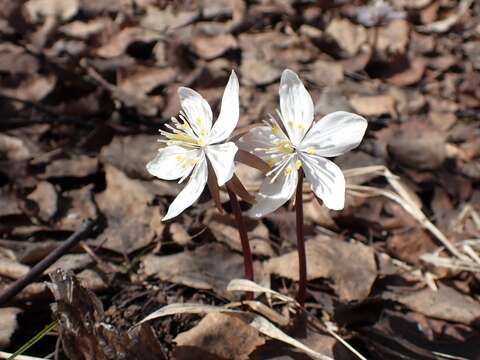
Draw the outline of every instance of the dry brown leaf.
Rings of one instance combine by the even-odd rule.
[[[247,59],[243,60],[241,64],[242,82],[248,85],[267,85],[272,83],[280,78],[281,73],[281,69],[263,60],[251,59]]]
[[[0,159],[4,159],[18,161],[28,160],[31,156],[30,152],[24,141],[18,138],[4,134],[0,134]]]
[[[69,23],[62,26],[59,30],[68,36],[80,39],[87,39],[93,35],[97,34],[101,32],[111,24],[111,20],[106,17],[99,17],[86,22],[80,21],[73,21]]]
[[[319,86],[330,86],[335,85],[343,81],[344,76],[343,71],[343,67],[341,63],[329,61],[318,60],[311,64],[310,70],[310,74],[306,77],[315,83]]]
[[[265,340],[259,335],[257,331],[240,318],[232,314],[216,313],[209,313],[193,328],[185,332],[178,334],[174,340],[178,345],[174,352],[175,359],[191,359],[192,350],[196,352],[200,350],[205,353],[216,356],[223,359],[229,359],[236,360],[249,359],[249,354],[253,352],[256,348],[264,344]],[[200,357],[200,352],[196,354]]]
[[[0,88],[0,93],[4,95],[23,100],[37,102],[41,100],[47,96],[54,88],[57,80],[55,75],[52,74],[48,75],[36,74],[32,74],[25,78],[19,85],[14,88],[8,88],[6,87]]]
[[[0,275],[13,279],[18,279],[25,275],[30,269],[30,267],[20,263],[12,259],[4,257],[0,257]]]
[[[435,129],[423,124],[419,124],[415,127],[413,122],[410,126],[405,126],[394,134],[387,144],[388,151],[391,157],[400,163],[406,166],[422,170],[428,170],[435,169],[441,166],[446,159],[446,140],[444,135]],[[425,138],[424,133],[428,131],[429,136]]]
[[[456,322],[468,324],[472,324],[480,319],[480,303],[467,295],[460,293],[452,288],[439,283],[437,292],[427,288],[418,291],[399,293],[395,293],[388,294],[388,298],[395,300],[415,311],[430,317]]]
[[[159,147],[159,143],[157,141],[160,136],[142,135],[137,135],[133,136],[116,136],[109,145],[103,147],[100,154],[100,161],[113,165],[127,174],[132,177],[139,177],[145,179],[151,179],[151,175],[146,171],[146,164],[155,157]]]
[[[145,276],[154,276],[164,281],[168,281],[174,283],[178,283],[198,289],[212,289],[220,295],[232,298],[232,294],[226,291],[228,282],[233,278],[238,278],[243,276],[243,256],[231,252],[224,246],[216,243],[203,245],[197,248],[193,251],[187,251],[177,254],[165,256],[148,255],[142,259],[142,263]],[[255,274],[258,281],[264,277],[259,264],[255,263]]]
[[[325,278],[333,280],[333,287],[342,301],[364,300],[369,294],[371,287],[376,278],[377,274],[373,249],[360,243],[352,242],[346,242],[340,239],[320,235],[306,242],[307,265],[308,271],[307,278],[311,280],[319,278]],[[291,279],[298,281],[298,251],[294,251],[268,261],[264,265],[266,271]]]
[[[98,211],[93,199],[92,190],[92,186],[87,186],[82,188],[62,193],[62,200],[64,212],[62,217],[57,223],[59,228],[63,230],[69,230],[73,231],[79,228],[80,224],[87,219],[97,219]]]
[[[396,114],[395,109],[395,101],[393,97],[387,94],[388,95],[373,95],[369,96],[357,95],[353,95],[350,99],[350,104],[356,112],[365,116],[377,116],[386,114],[390,114],[394,118]]]
[[[363,26],[353,24],[353,23],[346,19],[334,18],[329,24],[326,29],[326,33],[336,40],[337,44],[350,56],[352,56],[356,54],[364,43],[366,43],[368,38],[367,31]]]
[[[232,219],[232,217],[227,215],[218,215],[216,212],[208,222],[208,226],[218,241],[222,242],[231,248],[237,251],[242,251],[241,241],[236,224]],[[247,223],[248,228],[248,234],[250,246],[253,254],[263,256],[267,256],[271,257],[275,254],[273,249],[268,241],[269,235],[268,229],[266,227],[263,223],[259,222],[255,226],[248,226],[254,224]]]
[[[146,95],[158,86],[164,86],[174,81],[176,77],[176,71],[171,68],[164,68],[148,67],[138,65],[134,67],[130,67],[125,71],[120,71],[117,82],[118,88],[127,93],[134,94],[141,94]]]
[[[0,322],[3,326],[0,326],[0,348],[7,347],[10,343],[11,338],[17,329],[18,325],[17,320],[17,316],[22,310],[18,308],[10,307],[0,308]]]
[[[177,9],[173,9],[173,6],[168,6],[164,9],[160,9],[156,6],[148,6],[146,9],[146,14],[141,20],[142,27],[154,30],[159,32],[163,32],[181,27],[191,22],[200,15],[198,11],[193,11],[183,10],[181,6]]]
[[[193,37],[191,41],[193,49],[198,56],[202,58],[207,60],[211,60],[220,56],[224,54],[226,51],[234,49],[238,47],[236,39],[232,35],[228,34],[222,34],[215,36],[210,36],[203,34],[198,34]]]
[[[28,195],[28,199],[36,203],[38,210],[38,217],[43,221],[47,222],[52,219],[57,212],[58,208],[58,196],[54,186],[50,183],[46,181],[40,181],[34,191]]]
[[[112,166],[107,165],[105,168],[106,174],[106,182],[107,186],[105,191],[96,195],[95,198],[99,208],[106,217],[108,222],[108,226],[105,230],[97,239],[97,243],[108,249],[126,254],[139,249],[147,245],[157,236],[162,233],[164,226],[161,220],[159,208],[154,206],[149,206],[155,196],[141,181],[128,178],[124,173]]]
[[[426,65],[425,61],[420,58],[416,58],[410,63],[410,67],[405,70],[390,77],[387,80],[388,83],[398,86],[407,86],[412,85],[416,83],[421,80],[425,71]]]
[[[93,262],[93,259],[87,254],[83,253],[81,254],[65,254],[58,260],[47,268],[44,272],[45,275],[52,273],[58,269],[62,269],[64,271],[71,271],[82,270]]]
[[[189,235],[184,226],[178,223],[172,223],[169,228],[169,231],[172,237],[172,240],[176,243],[181,246],[186,246],[192,244],[192,237]]]
[[[74,16],[75,16],[79,9],[79,0],[30,0],[24,4],[24,11],[29,20],[34,23],[39,22],[42,18],[49,17],[53,17],[63,21],[68,20]]]
[[[22,47],[16,46],[8,43],[0,44],[0,71],[13,74],[22,73],[34,74],[38,72],[39,67],[39,63],[37,58],[31,54],[27,53]]]
[[[151,30],[145,29],[138,27],[128,27],[116,34],[104,45],[96,50],[97,55],[106,58],[111,58],[119,56],[124,54],[130,44],[134,42],[150,42],[158,40],[161,36],[156,32]]]
[[[399,19],[392,22],[386,26],[379,28],[377,38],[376,47],[379,51],[386,52],[390,54],[405,53],[409,38],[409,32],[410,28],[408,20]]]
[[[40,175],[43,178],[51,178],[72,177],[77,178],[86,177],[92,175],[97,172],[98,168],[98,159],[94,157],[90,157],[85,155],[81,155],[67,159],[61,159],[55,160],[49,163],[46,168],[44,173]]]

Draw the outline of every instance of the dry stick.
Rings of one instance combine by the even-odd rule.
[[[81,240],[89,234],[93,227],[94,221],[88,218],[80,227],[77,231],[73,234],[62,244],[54,250],[47,256],[38,263],[23,277],[16,281],[0,293],[0,305],[4,304],[16,295],[28,285],[34,281],[51,265],[76,245]]]
[[[243,252],[244,264],[244,268],[245,278],[251,281],[254,280],[252,255],[249,243],[249,241],[245,224],[241,211],[239,202],[235,193],[230,187],[227,182],[226,186],[229,196],[233,212],[235,216],[240,237]],[[253,292],[246,292],[246,300],[253,300]]]
[[[307,272],[306,256],[304,234],[303,200],[302,196],[303,188],[303,173],[302,169],[298,169],[298,180],[296,192],[295,206],[296,210],[296,222],[297,244],[297,248],[299,260],[299,287],[297,296],[297,300],[303,309],[305,302],[306,294]]]

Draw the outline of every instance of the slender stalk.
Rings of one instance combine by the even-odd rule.
[[[297,248],[299,260],[299,287],[297,296],[297,300],[302,307],[304,306],[305,302],[306,294],[307,272],[306,256],[304,234],[303,200],[302,196],[303,184],[303,173],[302,169],[298,169],[298,181],[296,191],[295,207],[296,209],[296,222],[297,244]]]
[[[227,182],[226,186],[229,196],[233,213],[234,213],[241,241],[242,248],[243,252],[244,264],[244,270],[245,278],[252,281],[254,280],[253,273],[253,264],[252,255],[250,247],[246,228],[244,220],[241,211],[239,202],[235,193],[230,187]],[[253,293],[247,291],[246,296],[246,300],[253,300]]]

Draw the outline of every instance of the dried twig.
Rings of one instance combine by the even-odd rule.
[[[63,243],[42,260],[33,267],[31,269],[25,276],[16,281],[0,293],[0,305],[5,304],[22,290],[29,284],[36,280],[46,269],[76,245],[81,240],[92,231],[94,224],[93,220],[87,219],[80,227],[77,231],[73,234]]]

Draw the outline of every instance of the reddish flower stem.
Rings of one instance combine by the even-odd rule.
[[[228,192],[233,213],[234,213],[241,241],[242,248],[243,252],[244,264],[244,270],[245,278],[252,281],[254,280],[252,255],[244,219],[242,215],[239,202],[235,193],[230,187],[227,182],[226,187]],[[253,300],[253,292],[246,292],[246,300]]]
[[[302,307],[304,307],[306,295],[307,274],[306,253],[305,249],[304,230],[303,203],[302,193],[303,187],[303,173],[302,169],[298,169],[298,181],[296,191],[295,207],[296,209],[296,222],[297,244],[297,248],[299,260],[299,287],[297,296],[297,300]]]

